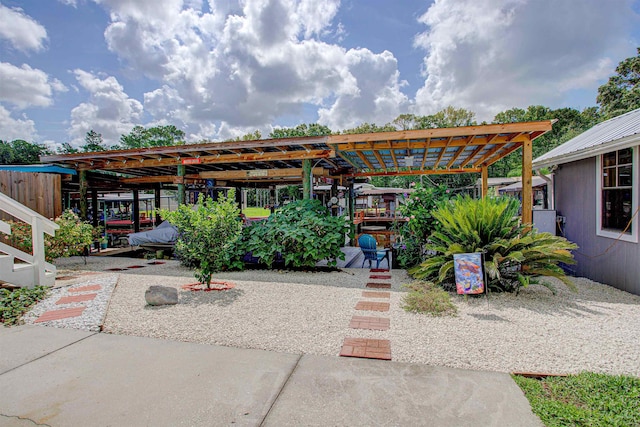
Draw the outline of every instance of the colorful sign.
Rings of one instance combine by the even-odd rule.
[[[185,159],[181,159],[182,164],[184,165],[193,164],[199,164],[201,163],[201,159],[199,158],[183,158]]]
[[[463,254],[454,254],[454,266],[457,294],[481,294],[485,292],[485,287],[482,263],[482,253],[465,253]]]

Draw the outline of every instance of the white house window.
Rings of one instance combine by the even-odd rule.
[[[638,236],[638,220],[632,220],[638,204],[638,147],[631,147],[603,154],[597,158],[599,178],[598,183],[598,221],[597,234],[602,236],[637,242]]]

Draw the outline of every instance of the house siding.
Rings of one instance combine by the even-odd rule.
[[[555,173],[555,181],[556,207],[558,215],[565,216],[564,237],[580,246],[574,253],[577,264],[569,267],[574,271],[576,276],[586,277],[595,281],[610,285],[628,292],[640,295],[640,243],[620,241],[612,245],[616,240],[596,235],[596,158],[592,157],[587,159],[560,165]],[[640,194],[639,185],[636,189]]]

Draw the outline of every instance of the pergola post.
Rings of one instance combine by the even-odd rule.
[[[185,204],[186,197],[185,196],[185,187],[184,180],[185,172],[186,168],[185,165],[178,165],[177,168],[178,183],[177,187],[178,193],[178,204],[180,205]]]
[[[161,207],[161,186],[160,184],[156,184],[154,190],[154,203],[155,217],[156,225],[159,225],[162,221],[159,210]]]
[[[488,167],[486,164],[482,164],[481,169],[481,179],[482,183],[481,192],[481,197],[484,198],[488,195]]]
[[[133,221],[134,231],[136,233],[140,231],[139,204],[139,194],[138,190],[134,190],[132,191],[133,195],[133,199],[131,211]]]
[[[355,226],[354,222],[355,212],[354,213],[355,207],[355,199],[354,184],[353,180],[349,180],[348,189],[348,195],[347,199],[348,207],[349,218],[350,232],[350,243],[352,246],[355,245]]]
[[[86,170],[83,169],[79,171],[79,182],[80,204],[80,217],[83,221],[87,221],[87,193],[88,187],[87,174]]]
[[[522,152],[522,224],[532,224],[532,141],[528,134],[526,139],[522,146],[523,151]]]
[[[97,190],[94,188],[91,193],[92,205],[92,225],[93,227],[97,227],[99,218],[98,217],[99,208],[98,207],[98,197]]]
[[[311,159],[304,159],[302,162],[302,167],[303,171],[302,175],[303,187],[303,199],[311,199],[313,190],[311,184],[311,178],[312,180],[311,173],[312,173],[311,168]]]

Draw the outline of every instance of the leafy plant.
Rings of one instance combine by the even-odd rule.
[[[55,236],[45,235],[45,257],[48,262],[52,262],[57,258],[84,254],[86,248],[92,244],[99,230],[94,228],[91,224],[81,221],[77,215],[70,210],[66,210],[60,217],[56,218],[54,222],[59,225],[59,229],[55,231]],[[32,230],[30,225],[26,223],[18,221],[5,221],[11,225],[11,235],[4,235],[5,243],[27,253],[32,253]]]
[[[264,221],[253,224],[245,229],[244,251],[251,253],[270,268],[280,255],[287,267],[314,267],[318,261],[328,259],[328,266],[335,266],[338,259],[344,259],[344,254],[339,248],[344,245],[345,236],[348,226],[345,217],[332,217],[328,209],[323,206],[319,200],[302,200],[290,203],[277,211]]]
[[[418,184],[413,193],[407,194],[403,204],[402,202],[398,209],[409,220],[405,227],[401,232],[405,236],[414,236],[420,241],[424,243],[435,229],[437,224],[437,220],[432,213],[442,202],[450,199],[452,195],[446,187],[442,185],[423,187]]]
[[[439,223],[439,229],[432,234],[426,248],[436,254],[408,272],[415,278],[433,281],[448,290],[453,290],[455,281],[453,255],[459,253],[483,252],[489,288],[495,291],[515,291],[534,283],[539,283],[554,289],[544,281],[543,276],[557,277],[573,290],[574,286],[558,263],[572,264],[575,262],[570,251],[578,246],[563,238],[554,236],[549,233],[538,233],[536,229],[521,225],[517,216],[519,201],[509,197],[473,199],[468,196],[455,198],[452,203],[444,204],[433,212],[433,216]]]
[[[36,286],[33,288],[18,288],[14,290],[0,289],[0,322],[6,326],[18,324],[23,314],[33,305],[44,298],[48,292],[48,288],[41,286]]]
[[[405,269],[416,266],[423,261],[422,254],[423,242],[413,235],[409,235],[404,237],[401,244],[397,248],[397,252],[396,252],[399,265],[401,268]]]
[[[210,287],[212,273],[228,268],[236,241],[240,236],[242,226],[240,216],[240,211],[235,201],[235,192],[231,189],[226,197],[222,193],[216,201],[204,197],[201,193],[196,206],[180,205],[176,211],[171,212],[163,210],[161,215],[177,228],[179,233],[175,248],[176,255],[187,266],[195,267],[195,278]]]
[[[550,427],[575,425],[596,427],[601,426],[640,426],[640,379],[635,377],[600,374],[586,372],[566,377],[548,377],[542,380],[513,375],[514,380],[524,392],[530,403],[533,411],[545,425]]]
[[[454,315],[458,312],[456,306],[452,303],[450,294],[432,282],[422,281],[415,281],[407,285],[403,286],[410,291],[403,297],[403,307],[406,311],[420,313],[430,314],[436,316]]]

